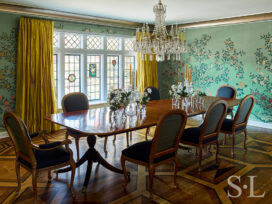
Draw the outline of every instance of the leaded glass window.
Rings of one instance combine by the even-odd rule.
[[[101,57],[100,55],[88,55],[87,58],[87,91],[88,99],[91,100],[99,100],[100,98],[100,83]]]
[[[74,55],[66,54],[65,57],[65,94],[67,94],[73,92],[79,92],[80,90],[80,55]]]

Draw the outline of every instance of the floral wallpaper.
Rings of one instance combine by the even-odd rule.
[[[16,81],[15,83],[16,75],[15,77],[16,71],[16,60],[17,38],[17,25],[12,23],[17,22],[18,18],[13,18],[7,21],[6,20],[7,15],[0,14],[0,25],[1,23],[0,32],[0,128],[3,127],[3,115],[5,111],[12,111],[15,109]],[[6,25],[7,22],[13,22],[9,25]],[[5,18],[5,23],[4,21]]]
[[[168,90],[173,83],[177,83],[177,70],[181,69],[183,75],[185,65],[192,69],[192,73],[193,85],[194,89],[199,89],[203,91],[208,95],[215,95],[218,87],[224,84],[232,85],[237,89],[237,98],[242,98],[248,94],[254,94],[256,101],[250,119],[256,121],[268,123],[272,123],[272,31],[272,21],[260,22],[204,28],[187,29],[187,34],[188,52],[182,56],[182,61],[176,61],[173,60],[161,62],[158,67],[159,79],[159,87],[162,98],[169,98]]]

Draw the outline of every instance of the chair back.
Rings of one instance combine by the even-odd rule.
[[[70,93],[64,96],[62,100],[62,106],[63,112],[70,112],[75,111],[88,110],[89,108],[89,104],[87,96],[83,93],[79,92],[72,92],[74,93]]]
[[[255,100],[253,95],[248,95],[244,97],[240,103],[234,119],[234,124],[237,125],[246,125],[248,121],[249,116],[253,108]]]
[[[19,117],[15,115],[15,113],[10,112],[6,112],[4,115],[4,121],[5,127],[13,143],[17,157],[20,157],[26,161],[32,164],[35,160],[35,158],[33,150],[31,146],[31,139],[29,135],[29,133],[25,124]]]
[[[185,112],[181,110],[172,110],[162,116],[160,120],[157,125],[152,143],[151,151],[149,157],[150,155],[150,161],[158,157],[172,153],[176,153],[180,139],[187,121],[187,116]]]
[[[147,93],[149,98],[150,98],[150,101],[155,100],[160,100],[160,94],[158,89],[154,87],[153,87],[149,86],[151,87],[146,87],[144,91],[145,92]],[[147,90],[148,88],[149,90],[149,88],[153,91],[149,94]]]
[[[216,96],[219,97],[234,99],[236,98],[236,89],[234,87],[227,85],[223,85],[217,89],[217,93]]]
[[[217,100],[210,105],[206,114],[202,127],[199,140],[204,140],[213,137],[218,137],[221,127],[223,121],[226,116],[228,106],[226,101],[224,100]]]

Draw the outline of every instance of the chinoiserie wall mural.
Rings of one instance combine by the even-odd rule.
[[[203,90],[207,95],[215,95],[218,87],[224,84],[233,85],[237,90],[237,97],[241,98],[248,94],[254,94],[256,102],[250,118],[252,120],[267,123],[272,123],[272,21],[266,21],[264,22],[258,22],[232,25],[201,28],[187,29],[187,34],[188,52],[184,54],[181,61],[166,61],[159,63],[158,69],[159,77],[159,87],[162,98],[169,98],[168,90],[173,83],[177,83],[177,74],[179,68],[184,73],[186,64],[192,70],[193,88]]]
[[[16,83],[16,63],[17,41],[17,35],[19,23],[20,15],[0,12],[0,74],[0,131],[3,130],[3,115],[5,111],[14,111],[15,107]],[[94,25],[83,23],[77,23],[54,20],[53,18],[54,22],[54,28],[58,30],[68,31],[75,32],[86,32],[94,34],[118,35],[129,36],[135,36],[135,29],[124,28],[120,27],[114,27],[98,25]]]
[[[15,79],[16,81],[16,61],[17,39],[17,35],[18,23],[19,17],[14,15],[2,14],[0,12],[0,71],[0,130],[3,126],[3,122],[2,118],[5,111],[13,111],[15,107],[16,84]]]

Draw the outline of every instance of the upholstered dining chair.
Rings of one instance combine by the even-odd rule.
[[[145,92],[147,93],[149,98],[150,98],[150,101],[156,100],[160,100],[160,94],[158,89],[154,87],[150,86],[148,87],[146,87],[144,91]],[[146,130],[146,134],[145,137],[146,135],[146,140],[148,140],[148,135],[150,132],[150,130],[149,126]],[[149,94],[147,90],[150,89],[151,89],[152,92],[150,93]]]
[[[243,132],[244,134],[244,150],[247,150],[246,145],[247,134],[247,130],[246,129],[249,117],[250,114],[253,108],[255,99],[253,95],[246,95],[241,101],[238,108],[234,118],[233,120],[231,119],[226,119],[224,120],[221,128],[221,132],[227,134],[232,135],[232,156],[234,156],[234,155],[235,135],[240,133]]]
[[[217,100],[210,105],[204,119],[203,123],[198,127],[194,127],[185,129],[182,136],[181,137],[180,143],[183,144],[195,146],[198,150],[198,166],[199,166],[198,170],[201,171],[202,155],[202,150],[204,145],[207,146],[212,144],[216,144],[217,149],[216,150],[216,163],[218,162],[218,158],[219,146],[218,138],[220,131],[222,123],[226,115],[227,109],[227,105],[226,101],[222,100]]]
[[[232,86],[228,85],[223,85],[221,86],[217,89],[217,91],[216,96],[219,97],[231,99],[235,99],[236,97],[236,93],[237,93],[236,89]],[[231,107],[229,107],[227,111],[228,112],[226,113],[231,115],[231,119],[233,119],[233,108]]]
[[[85,110],[88,110],[89,108],[89,102],[87,97],[84,93],[78,92],[72,92],[74,93],[70,93],[64,96],[62,100],[62,109],[64,113],[69,112]],[[77,160],[79,160],[79,139],[82,137],[87,137],[88,135],[80,133],[80,132],[67,128],[66,133],[66,140],[70,136],[74,137],[76,146],[77,156]]]
[[[177,155],[178,144],[184,129],[187,120],[187,116],[185,112],[181,110],[172,110],[167,113],[163,115],[157,125],[154,136],[153,140],[140,142],[133,145],[127,148],[122,151],[121,162],[125,180],[124,187],[126,187],[128,180],[125,162],[128,161],[147,167],[149,171],[149,186],[150,198],[152,199],[153,180],[153,176],[155,172],[155,167],[167,162],[173,161],[175,165],[174,178],[174,182],[177,187],[176,176],[178,168],[177,160],[176,153]]]
[[[51,177],[51,170],[63,167],[69,165],[71,166],[71,175],[70,188],[73,195],[74,195],[73,185],[76,165],[73,159],[73,154],[72,150],[68,146],[72,142],[69,140],[65,140],[61,142],[56,142],[48,143],[48,139],[44,139],[46,143],[38,146],[32,143],[30,135],[26,126],[24,122],[17,116],[11,112],[6,112],[4,115],[4,121],[5,127],[13,143],[15,150],[16,155],[15,166],[17,176],[18,186],[16,191],[18,194],[21,188],[20,167],[21,166],[32,173],[32,182],[34,194],[35,203],[37,199],[37,180],[38,174],[42,171],[48,171],[48,178],[50,183]],[[37,134],[31,136],[39,136]],[[65,147],[62,146],[65,145]]]

